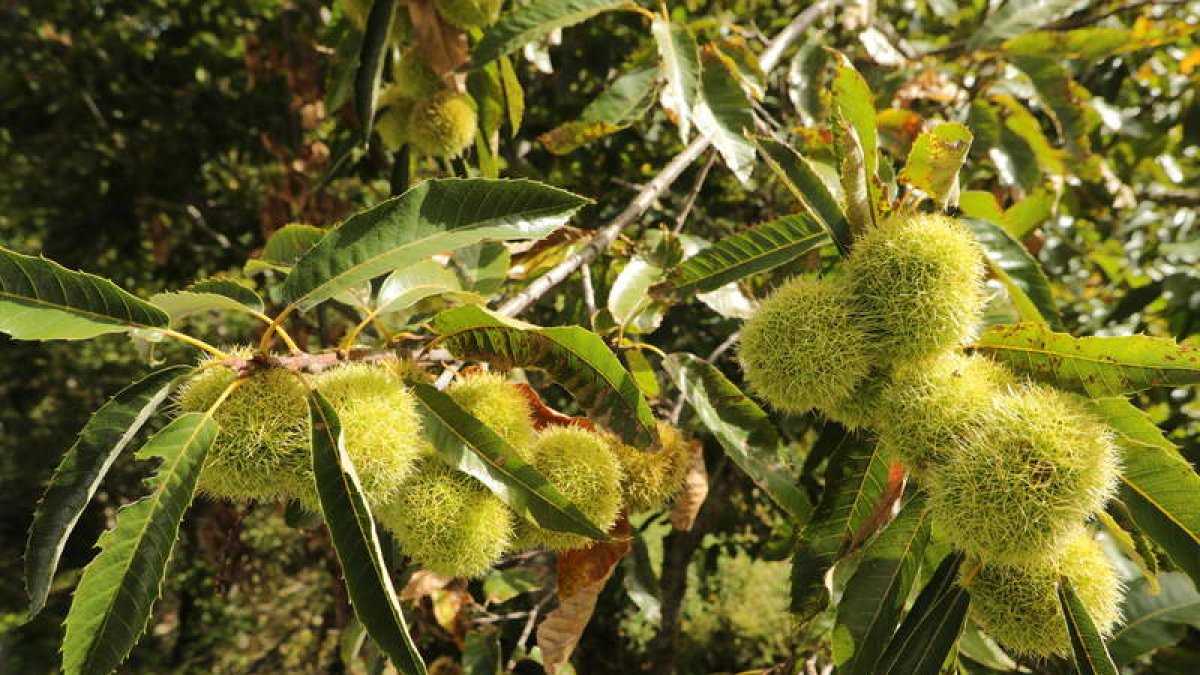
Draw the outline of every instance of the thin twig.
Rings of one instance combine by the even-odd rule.
[[[581,266],[581,281],[583,294],[583,298],[589,319],[589,323],[593,320],[597,311],[596,298],[590,264],[585,264]]]
[[[717,158],[717,153],[711,152],[707,161],[697,176],[692,189],[685,203],[678,216],[672,233],[678,235],[682,230],[684,225],[694,206],[706,180]]]
[[[555,592],[547,592],[535,606],[530,610],[527,621],[519,638],[516,644],[517,648],[513,652],[506,666],[505,672],[510,672],[516,667],[516,654],[520,651],[526,650],[528,641],[531,636],[541,610],[555,596]]]
[[[715,363],[716,359],[718,358],[736,344],[740,338],[740,330],[733,333],[716,348],[711,352],[707,359],[710,363]]]
[[[694,161],[710,146],[709,140],[698,136],[681,153],[671,160],[655,178],[647,184],[627,207],[607,225],[600,229],[585,248],[563,261],[498,308],[498,313],[509,317],[521,314],[548,292],[585,264],[593,260],[616,240],[623,229],[642,216],[685,170]],[[839,4],[836,0],[822,0],[814,3],[805,9],[774,38],[760,57],[760,66],[764,73],[769,73],[777,65],[786,49],[823,14]]]

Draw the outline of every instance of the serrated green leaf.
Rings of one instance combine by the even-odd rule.
[[[983,219],[968,217],[960,219],[973,233],[985,252],[989,268],[997,279],[1005,286],[1016,309],[1024,321],[1045,323],[1055,330],[1064,330],[1061,319],[1055,306],[1050,283],[1040,264],[1019,241],[1013,238],[1001,226]]]
[[[678,294],[711,292],[733,282],[777,267],[830,242],[826,232],[816,221],[805,215],[797,214],[762,223],[730,237],[724,238],[684,261],[671,272],[668,282]]]
[[[395,271],[388,275],[381,284],[375,303],[375,312],[380,315],[404,311],[423,299],[449,293],[461,292],[461,287],[458,277],[450,270],[431,259],[426,259]]]
[[[1200,492],[1200,478],[1189,463],[1172,448],[1135,441],[1132,434],[1124,434],[1121,427],[1114,426],[1117,442],[1122,451],[1124,469],[1120,477],[1119,495],[1135,524],[1168,554],[1175,565],[1196,580],[1200,580],[1200,501],[1195,498]]]
[[[917,497],[907,501],[893,521],[864,551],[856,571],[847,584],[837,608],[837,616],[833,636],[834,658],[840,675],[872,675],[888,641],[900,619],[906,602],[915,583],[930,531],[923,499]]]
[[[550,152],[557,155],[563,155],[568,154],[597,140],[620,131],[625,127],[608,122],[576,120],[564,123],[553,129],[538,136],[538,140]]]
[[[960,552],[946,557],[918,596],[908,614],[887,646],[875,672],[879,675],[938,675],[954,647],[964,627],[969,603],[969,594],[955,582],[964,557]]]
[[[524,90],[508,55],[498,58],[499,70],[505,103],[505,108],[510,127],[510,137],[516,138],[522,125],[525,106]]]
[[[845,200],[847,221],[852,236],[870,229],[876,221],[876,205],[873,184],[874,176],[869,172],[866,158],[859,138],[854,128],[848,124],[844,118],[835,116],[833,127],[835,153],[841,160],[838,169]]]
[[[165,311],[173,322],[190,315],[213,310],[226,310],[261,314],[264,308],[263,300],[254,290],[238,282],[227,279],[215,278],[198,282],[184,291],[160,293],[150,296],[150,302]]]
[[[1020,323],[993,327],[977,340],[972,349],[1005,363],[1019,372],[1061,388],[1095,398],[1117,396],[1159,386],[1179,386],[1200,383],[1200,352],[1196,348],[1178,344],[1173,339],[1144,336],[1104,336],[1077,338],[1057,332],[1042,324]]]
[[[993,193],[985,190],[967,190],[960,193],[959,206],[964,215],[995,223],[1002,223],[1004,218],[1004,211]]]
[[[349,218],[327,234],[298,261],[284,283],[283,292],[290,304],[304,311],[346,289],[366,283],[373,278],[439,253],[482,241],[540,239],[564,224],[578,209],[590,202],[586,198],[536,182],[521,180],[441,179],[425,181],[407,192]]]
[[[57,565],[71,531],[114,461],[167,397],[176,378],[191,370],[185,366],[174,366],[157,371],[128,386],[111,398],[95,412],[81,431],[77,441],[67,450],[51,478],[33,519],[24,555],[26,584],[30,599],[30,618],[39,613],[45,604]]]
[[[1078,162],[1084,162],[1092,155],[1089,134],[1099,123],[1099,116],[1089,103],[1091,96],[1089,92],[1071,77],[1063,65],[1055,58],[1027,56],[1015,56],[1010,58],[1010,62],[1029,76],[1038,94],[1055,123],[1069,153]],[[1074,165],[1076,173],[1083,171],[1084,165],[1078,163]]]
[[[689,353],[673,353],[664,360],[663,366],[703,424],[717,439],[729,458],[781,508],[800,524],[806,522],[812,514],[812,507],[805,495],[776,464],[783,442],[766,413],[711,364]]]
[[[543,585],[543,580],[536,576],[532,570],[526,567],[516,567],[505,569],[492,569],[487,572],[482,581],[482,588],[484,595],[488,602],[502,604],[523,594],[540,589]]]
[[[878,131],[876,125],[876,113],[873,95],[866,81],[844,54],[835,52],[836,63],[832,88],[831,106],[836,116],[844,120],[854,131],[865,160],[864,165],[868,182],[873,181],[877,175],[878,163]]]
[[[1040,190],[1017,202],[1005,210],[1003,219],[999,221],[1010,235],[1019,240],[1026,236],[1050,217],[1053,211],[1055,203],[1055,197],[1046,191]]]
[[[789,146],[771,139],[759,139],[758,143],[763,152],[763,158],[776,175],[814,219],[826,229],[843,255],[849,252],[853,239],[847,215],[808,161]]]
[[[409,634],[385,561],[374,521],[362,492],[362,487],[352,462],[346,452],[340,422],[332,406],[318,390],[311,390],[307,398],[311,420],[312,466],[321,509],[344,577],[346,589],[356,616],[374,641],[403,675],[423,675],[427,670]]]
[[[736,66],[729,59],[714,50],[706,49],[701,56],[702,72],[700,82],[700,96],[694,112],[697,129],[718,151],[728,167],[741,182],[745,183],[751,175],[755,158],[755,146],[746,133],[753,131],[755,121],[750,100],[736,76]]]
[[[1099,416],[1103,418],[1118,435],[1123,443],[1130,444],[1134,447],[1153,447],[1173,453],[1177,453],[1177,449],[1145,412],[1123,397],[1088,399],[1085,404]]]
[[[694,37],[686,26],[675,24],[662,17],[656,17],[650,28],[662,62],[666,83],[660,99],[664,108],[672,115],[679,128],[681,139],[686,143],[691,130],[692,112],[699,99],[701,68],[698,46]]]
[[[248,260],[243,268],[247,276],[268,271],[288,272],[296,262],[326,234],[326,230],[310,225],[298,223],[291,223],[273,233],[267,241],[259,257]]]
[[[1004,42],[1000,50],[1007,56],[1038,56],[1095,61],[1119,54],[1173,43],[1194,33],[1199,27],[1193,24],[1174,21],[1153,22],[1140,20],[1131,28],[1120,28],[1105,26],[1093,26],[1064,31],[1060,30],[1034,31]]]
[[[628,262],[614,281],[610,289],[606,305],[614,321],[628,332],[637,333],[650,333],[659,327],[665,315],[665,308],[651,297],[648,292],[651,287],[662,278],[664,269],[637,255]]]
[[[390,31],[396,7],[396,0],[372,0],[359,56],[354,83],[354,93],[355,109],[359,119],[360,131],[360,139],[365,143],[370,137],[373,126],[383,69],[389,45]]]
[[[459,405],[448,395],[427,384],[413,383],[413,392],[418,401],[429,439],[441,458],[449,465],[478,479],[519,515],[543,528],[578,534],[597,540],[609,540],[609,536],[563,495],[534,467],[521,458],[520,454],[501,437]]]
[[[980,27],[967,41],[966,48],[972,50],[990,46],[1038,28],[1071,12],[1081,4],[1080,0],[1009,0],[986,19]]]
[[[575,25],[601,13],[615,9],[627,4],[625,0],[533,0],[502,15],[498,21],[486,31],[471,53],[472,66],[478,68],[527,44],[538,40],[557,29]]]
[[[505,672],[502,663],[501,657],[500,632],[493,626],[484,626],[465,634],[462,656],[462,675],[501,675]]]
[[[517,366],[544,370],[559,384],[569,391],[593,422],[611,430],[630,446],[647,447],[657,440],[656,421],[633,377],[599,336],[578,326],[544,328],[502,317],[475,305],[446,310],[434,318],[432,323],[447,348],[458,357],[488,361],[502,368]]]
[[[830,595],[825,583],[825,575],[845,551],[859,527],[864,523],[884,491],[888,478],[887,463],[874,443],[848,438],[831,456],[823,495],[810,520],[801,533],[793,556],[791,608],[802,620],[811,618],[828,606]]]
[[[0,330],[19,340],[86,339],[104,334],[139,329],[165,328],[169,322],[169,316],[157,307],[134,296],[107,279],[79,271],[71,271],[52,261],[40,257],[23,255],[0,247]]]
[[[511,263],[511,254],[507,246],[499,242],[482,242],[457,249],[451,256],[451,261],[463,287],[468,290],[481,295],[491,295],[497,292],[507,279]]]
[[[993,100],[1001,105],[1006,112],[1005,129],[1018,139],[1031,151],[1036,159],[1036,166],[1041,172],[1054,176],[1065,176],[1066,170],[1063,151],[1053,146],[1045,135],[1037,118],[1020,102],[1010,95],[994,95]],[[1023,150],[1015,144],[1009,134],[1002,133],[1002,144],[1015,161],[1019,160],[1027,162],[1022,156]],[[1034,177],[1028,184],[1022,183],[1027,189],[1031,189],[1036,182]],[[1030,169],[1018,168],[1018,176]]]
[[[210,413],[184,413],[152,437],[137,454],[138,459],[158,458],[162,460],[149,484],[150,494],[119,510],[114,528],[102,534],[97,544],[101,551],[86,568],[75,591],[65,624],[63,647],[63,670],[68,675],[108,674],[120,664],[145,630],[153,605],[159,594],[167,563],[176,541],[181,520],[192,499],[200,472],[208,451],[216,437],[217,427]]]
[[[929,195],[942,207],[955,201],[958,193],[958,176],[973,140],[973,135],[964,125],[957,123],[943,123],[919,135],[911,148],[905,165],[898,177],[900,182],[920,190]]]
[[[1066,623],[1078,675],[1119,675],[1117,669],[1108,653],[1103,640],[1093,620],[1068,577],[1061,576],[1057,589],[1060,604]]]
[[[497,65],[493,63],[469,73],[467,79],[467,92],[476,105],[479,131],[477,138],[490,148],[490,141],[498,132],[503,122],[504,116],[503,88]]]
[[[599,95],[585,107],[581,114],[581,120],[589,122],[605,122],[624,127],[641,120],[653,105],[657,89],[657,81],[660,70],[656,67],[636,67],[618,77]]]
[[[1187,627],[1200,628],[1200,595],[1191,577],[1179,572],[1167,572],[1158,575],[1159,590],[1155,592],[1150,582],[1144,578],[1135,580],[1127,591],[1122,609],[1123,621],[1110,637],[1108,645],[1111,656],[1117,665],[1129,664],[1138,657],[1160,647],[1176,643],[1187,633]]]

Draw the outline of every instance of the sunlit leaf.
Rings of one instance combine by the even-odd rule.
[[[958,176],[974,136],[964,125],[956,123],[943,123],[919,135],[912,146],[906,163],[898,177],[900,182],[923,191],[943,206],[957,201],[958,191]]]
[[[273,233],[267,241],[259,257],[248,260],[244,267],[244,272],[249,275],[270,271],[288,272],[295,263],[302,256],[325,235],[326,230],[310,225],[298,223],[291,223]]]
[[[816,172],[811,163],[790,147],[772,139],[759,139],[759,146],[768,165],[794,196],[815,220],[823,225],[843,254],[848,253],[853,239],[847,215]]]
[[[1126,394],[1157,386],[1176,386],[1200,383],[1200,351],[1193,347],[1178,344],[1174,340],[1141,335],[1127,336],[1103,336],[1076,338],[1064,333],[1054,332],[1046,326],[1029,322],[1004,326],[995,326],[980,337],[971,348],[1007,364],[1018,371],[1058,387],[1096,398]]]
[[[0,247],[0,331],[20,340],[87,339],[103,334],[140,329],[165,328],[169,322],[169,316],[159,308],[132,295],[106,279],[82,272],[72,271],[44,258],[23,255]]]
[[[428,436],[434,448],[446,463],[478,479],[518,514],[531,522],[548,529],[575,533],[594,539],[607,539],[605,532],[590,521],[582,511],[562,494],[499,435],[456,403],[450,396],[427,384],[413,383],[413,391],[418,400]]]
[[[824,230],[810,217],[803,215],[792,215],[757,225],[730,237],[724,238],[684,261],[672,271],[667,281],[676,293],[709,292],[746,277],[769,270],[789,262],[806,253],[828,243],[829,239]]]
[[[1057,331],[1064,329],[1055,305],[1049,281],[1040,264],[1021,243],[1013,238],[1001,226],[986,220],[968,217],[960,220],[973,232],[986,254],[988,265],[993,274],[1006,288],[1022,320],[1032,322],[1044,322]]]
[[[681,139],[686,143],[690,133],[693,109],[699,98],[701,71],[699,51],[695,38],[686,26],[675,24],[658,16],[652,24],[651,29],[663,66],[666,82],[660,98],[664,107],[672,116],[679,128]]]
[[[328,401],[319,391],[313,390],[308,397],[312,434],[312,466],[321,509],[342,571],[347,593],[356,616],[374,641],[403,675],[423,675],[427,670],[409,634],[384,558],[374,520],[367,505],[357,473],[345,449],[341,426],[336,413]]]
[[[157,371],[128,386],[111,398],[95,412],[81,431],[75,444],[66,452],[51,478],[33,519],[24,556],[26,583],[30,598],[30,616],[36,615],[44,606],[57,565],[71,531],[115,460],[167,397],[175,380],[190,369],[185,366],[175,366]]]
[[[348,288],[357,287],[375,277],[427,258],[434,254],[483,241],[540,239],[564,224],[588,199],[539,183],[522,180],[442,179],[426,181],[403,194],[353,216],[331,230],[297,262],[282,287],[287,300],[299,309],[304,311]]]
[[[480,67],[495,59],[513,52],[528,43],[536,41],[557,29],[577,24],[603,12],[615,9],[626,4],[625,0],[533,0],[528,3],[519,5],[502,15],[497,23],[489,28],[475,46],[471,54],[472,66]]]
[[[824,493],[810,520],[798,536],[798,543],[793,555],[791,609],[802,619],[811,618],[828,606],[830,596],[824,576],[845,552],[858,528],[866,522],[876,503],[883,494],[888,478],[888,463],[878,450],[876,444],[856,439],[847,439],[832,455],[827,469]]]
[[[215,310],[223,310],[256,313],[261,313],[264,308],[264,301],[255,291],[247,286],[230,279],[215,278],[198,282],[184,291],[160,293],[151,296],[150,302],[168,313],[173,321],[197,313]]]
[[[432,260],[424,260],[393,272],[386,277],[380,286],[375,305],[375,311],[378,315],[404,311],[424,299],[448,293],[462,292],[458,277],[452,271]]]
[[[1057,590],[1060,603],[1066,622],[1076,668],[1079,675],[1118,675],[1117,669],[1109,655],[1103,639],[1083,602],[1079,597],[1069,577],[1062,576],[1059,581]]]
[[[863,552],[856,570],[845,587],[837,609],[837,617],[833,635],[833,650],[839,673],[846,675],[871,675],[901,617],[905,604],[917,579],[917,575],[929,536],[929,527],[923,499],[916,498],[908,501],[893,521]]]
[[[1116,433],[1116,440],[1122,451],[1123,471],[1120,477],[1119,495],[1135,524],[1168,554],[1175,565],[1196,580],[1200,580],[1200,501],[1194,497],[1200,493],[1200,478],[1189,463],[1172,447],[1164,447],[1160,443],[1140,441],[1137,423],[1123,422],[1121,416],[1111,415],[1106,418]]]
[[[159,458],[161,462],[149,482],[150,494],[118,511],[115,527],[101,535],[97,545],[101,551],[85,569],[74,595],[66,620],[63,644],[63,671],[69,675],[109,674],[125,659],[146,628],[153,605],[158,596],[183,515],[191,502],[202,466],[219,430],[210,413],[183,413],[151,438],[137,453],[139,459]]]
[[[743,184],[748,180],[752,171],[755,157],[755,146],[746,135],[754,129],[754,117],[750,100],[735,75],[736,67],[728,58],[713,49],[707,48],[702,53],[702,72],[700,84],[700,95],[694,111],[697,130],[708,139],[718,151],[728,167]]]
[[[1020,35],[1040,27],[1069,13],[1081,5],[1081,0],[1008,0],[987,18],[980,27],[968,40],[966,46],[969,51],[989,46]]]
[[[665,360],[663,366],[709,432],[714,435],[732,461],[778,505],[799,523],[805,522],[812,513],[812,507],[805,495],[776,463],[783,442],[766,413],[711,364],[691,354],[674,352]]]

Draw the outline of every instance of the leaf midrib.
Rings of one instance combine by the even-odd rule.
[[[159,511],[162,500],[168,486],[168,477],[174,474],[180,464],[187,455],[187,450],[195,441],[196,436],[207,427],[215,412],[216,407],[210,409],[200,418],[180,450],[170,464],[171,469],[169,473],[163,471],[168,465],[164,463],[156,471],[156,477],[161,476],[163,480],[156,487],[155,491],[142,499],[137,500],[134,505],[148,499],[152,507],[143,520],[136,539],[138,545],[122,567],[119,577],[120,582],[115,585],[116,590],[112,596],[114,601],[128,576],[133,562],[137,557],[138,552],[142,550],[141,544],[145,539],[145,534],[152,519],[151,516]],[[114,602],[107,602],[103,618],[93,635],[100,636],[106,634],[106,629],[113,614]],[[90,664],[95,653],[101,644],[101,640],[93,638],[83,660],[83,664]],[[116,525],[112,532],[116,533]]]
[[[438,237],[453,233],[459,233],[488,226],[487,223],[514,218],[517,214],[508,214],[502,218],[496,217],[484,218],[440,231],[428,236],[410,240],[364,260],[316,285],[303,295],[290,302],[288,307],[309,307],[310,298],[341,282],[341,280],[356,273],[360,270],[390,256],[397,255],[405,250]],[[558,212],[562,207],[554,206],[548,206],[520,212],[522,219],[541,218],[544,214]],[[584,204],[568,208],[562,218],[567,219]],[[292,273],[305,261],[302,257],[293,268]],[[318,251],[319,242],[311,248],[310,252]]]
[[[1059,357],[1067,361],[1081,361],[1106,366],[1114,366],[1122,368],[1156,371],[1162,371],[1200,374],[1200,367],[1194,368],[1175,366],[1142,365],[1130,363],[1126,361],[1105,361],[1099,358],[1070,353],[1010,345],[1002,343],[991,343],[984,341],[980,341],[971,346],[975,349],[997,351],[1010,351],[1040,355],[1048,357]]]
[[[505,468],[505,465],[497,463],[488,454],[471,450],[475,455],[483,460],[489,465],[513,481],[525,487],[528,493],[540,502],[560,513],[576,523],[591,531],[599,531],[590,522],[584,521],[545,498],[524,481]],[[450,424],[449,420],[439,413],[434,407],[426,403],[423,407],[437,418],[442,427],[458,438],[460,442],[470,449],[475,447],[468,439],[459,432],[455,425]]]
[[[827,236],[823,231],[807,235],[803,239],[793,240],[782,246],[745,258],[731,266],[723,268],[710,274],[691,277],[676,288],[680,290],[689,289],[709,279],[716,278],[723,274],[747,265],[785,250],[808,243],[815,239],[819,239]],[[697,252],[697,256],[702,255]]]

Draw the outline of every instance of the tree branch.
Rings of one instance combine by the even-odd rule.
[[[698,136],[679,154],[669,162],[655,178],[646,185],[629,205],[607,225],[600,229],[584,249],[567,258],[531,284],[523,291],[502,304],[498,309],[499,314],[511,317],[523,313],[539,299],[585,264],[589,263],[610,246],[625,228],[642,216],[674,182],[710,145],[708,139]],[[769,44],[759,59],[763,73],[769,73],[777,65],[788,46],[792,43],[819,18],[838,4],[837,0],[818,0],[797,15]]]

